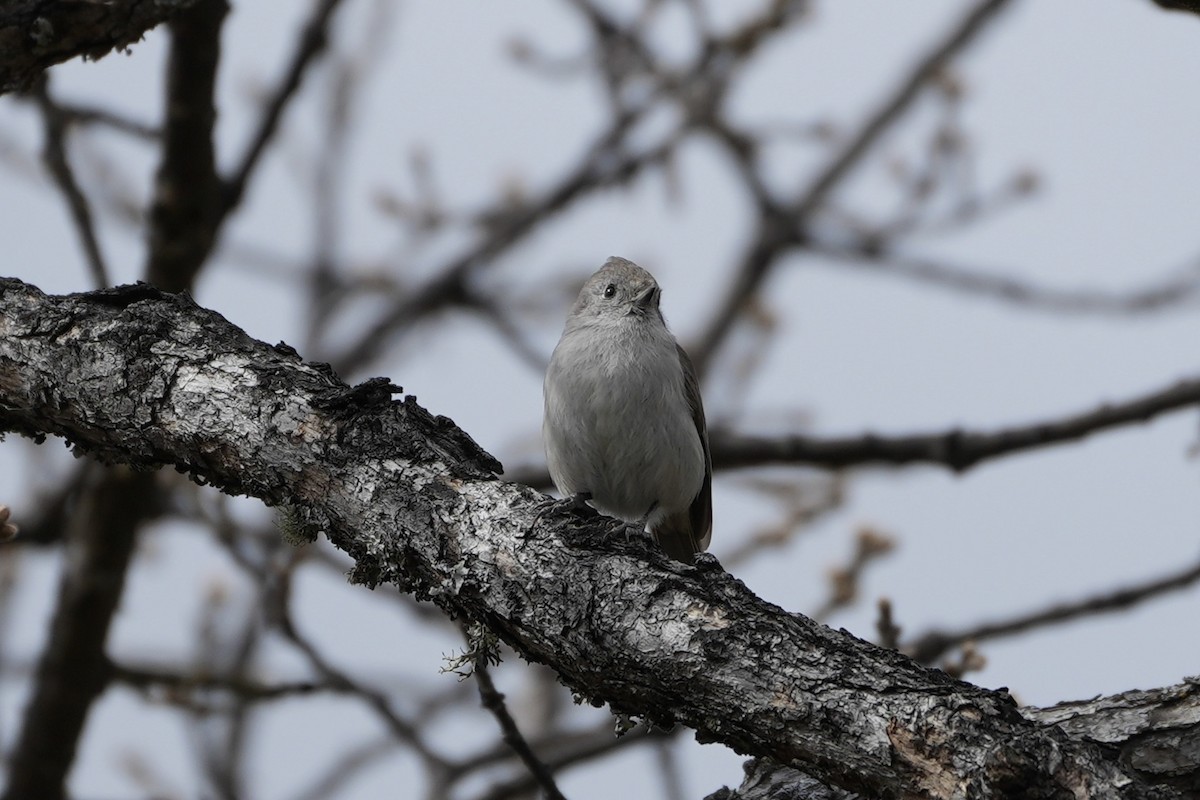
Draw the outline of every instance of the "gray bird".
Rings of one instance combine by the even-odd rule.
[[[550,475],[563,497],[587,500],[600,512],[647,528],[670,558],[692,564],[695,554],[706,549],[711,539],[711,460],[705,419],[694,366],[668,329],[660,309],[661,290],[652,275],[632,262],[613,256],[585,283],[567,319],[562,336],[554,351],[545,377],[543,434]]]

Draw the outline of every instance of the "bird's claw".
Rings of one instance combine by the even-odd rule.
[[[579,515],[588,516],[594,516],[599,513],[587,503],[591,498],[591,493],[581,492],[565,498],[545,500],[538,504],[538,511],[532,524],[531,529],[537,526],[543,516],[549,513],[558,511],[569,512]]]

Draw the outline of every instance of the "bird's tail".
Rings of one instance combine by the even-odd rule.
[[[667,555],[674,560],[687,564],[694,563],[695,555],[704,549],[695,535],[689,511],[685,510],[664,518],[656,523],[651,529],[651,533]]]

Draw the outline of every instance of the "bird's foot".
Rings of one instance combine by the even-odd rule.
[[[614,518],[607,527],[603,536],[603,541],[611,543],[619,542],[627,546],[632,545],[636,547],[647,547],[651,537],[647,532],[643,521],[626,521]]]
[[[530,527],[535,528],[545,514],[552,512],[568,512],[584,516],[595,516],[599,513],[587,503],[593,498],[590,492],[579,492],[569,497],[558,499],[548,499],[538,504],[538,510],[534,520]]]

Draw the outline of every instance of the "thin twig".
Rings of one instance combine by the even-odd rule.
[[[470,305],[470,281],[482,267],[493,264],[498,255],[524,239],[531,231],[581,198],[602,188],[626,183],[649,167],[661,163],[668,157],[673,145],[669,144],[633,155],[622,154],[621,147],[628,129],[640,118],[641,111],[617,119],[593,144],[574,170],[532,203],[496,216],[483,237],[471,248],[433,272],[434,278],[400,299],[372,325],[359,335],[357,341],[331,360],[340,372],[352,372],[379,355],[398,334],[435,312],[449,307]]]
[[[864,155],[912,104],[924,86],[944,69],[947,63],[974,41],[987,25],[1012,0],[986,0],[978,4],[962,17],[948,37],[921,59],[900,85],[845,145],[839,153],[813,181],[795,208],[797,216],[804,225],[848,173],[862,161]]]
[[[825,247],[812,245],[812,249],[845,265],[910,279],[958,292],[987,297],[1029,308],[1057,313],[1122,315],[1133,316],[1181,306],[1200,295],[1200,269],[1192,268],[1172,277],[1165,278],[1132,291],[1121,293],[1090,290],[1062,290],[1039,286],[998,273],[958,268],[926,257],[902,255],[864,248]]]
[[[70,123],[83,126],[92,125],[101,125],[141,140],[150,141],[157,140],[161,135],[161,130],[156,126],[139,121],[109,109],[84,104],[59,102],[59,107]]]
[[[426,764],[434,771],[444,771],[446,765],[444,759],[429,748],[424,741],[417,727],[394,710],[385,695],[379,691],[361,684],[329,662],[325,657],[294,625],[290,610],[290,581],[282,575],[270,605],[271,617],[281,634],[308,658],[310,663],[324,679],[337,689],[356,695],[375,712],[396,739],[404,743],[423,758]]]
[[[294,800],[324,800],[331,797],[340,796],[338,790],[359,776],[366,768],[396,752],[398,748],[395,740],[388,736],[367,741],[347,749],[342,755],[326,768],[322,776],[314,779],[296,796]]]
[[[890,598],[879,598],[877,605],[878,615],[876,622],[876,629],[879,636],[878,642],[881,646],[891,649],[899,649],[899,641],[902,629],[895,620],[893,607]]]
[[[551,754],[543,758],[549,769],[556,771],[595,759],[613,752],[653,742],[677,737],[685,729],[678,726],[669,731],[649,727],[642,723],[620,736],[615,735],[613,721],[608,721],[585,733],[554,732],[543,737],[535,744],[540,752]],[[538,787],[533,775],[525,774],[506,782],[494,785],[481,795],[477,800],[502,800],[527,795]],[[472,770],[498,760],[508,751],[493,750],[460,765],[461,772],[452,773],[460,779]]]
[[[535,754],[519,730],[504,702],[504,695],[498,691],[492,679],[485,659],[479,659],[474,665],[474,673],[483,706],[495,717],[500,727],[504,741],[518,756],[550,800],[566,800],[557,786],[551,771]]]
[[[829,595],[819,608],[811,614],[811,618],[824,623],[837,611],[850,605],[857,598],[862,575],[871,564],[892,552],[895,546],[893,537],[866,526],[857,531],[854,552],[846,565],[834,568],[829,571]]]
[[[347,692],[348,688],[329,682],[297,681],[291,682],[265,683],[238,675],[224,675],[201,672],[191,674],[184,668],[166,668],[148,665],[111,664],[110,668],[112,679],[142,691],[159,689],[176,698],[190,692],[218,690],[242,697],[251,702],[258,702],[311,694],[324,691],[335,692]]]
[[[889,97],[847,142],[793,204],[782,205],[759,198],[760,214],[759,226],[745,252],[733,283],[697,344],[688,350],[698,370],[703,374],[719,346],[747,304],[785,252],[809,240],[814,217],[830,195],[886,131],[892,127],[920,94],[920,90],[956,56],[972,43],[994,17],[1011,0],[986,0],[970,10],[947,36],[922,59]]]
[[[246,150],[223,187],[223,211],[226,215],[239,204],[262,155],[276,132],[285,110],[299,88],[308,68],[326,48],[332,16],[342,0],[319,0],[304,27],[284,77],[267,102],[257,129]]]
[[[33,96],[41,113],[43,125],[43,160],[65,200],[85,254],[96,288],[103,288],[109,285],[108,270],[100,246],[90,206],[76,179],[68,158],[66,142],[68,117],[50,95],[48,77],[44,74],[34,83]]]
[[[901,649],[922,663],[931,663],[948,650],[964,642],[998,638],[1091,615],[1126,609],[1164,594],[1186,588],[1200,581],[1200,562],[1179,571],[1144,582],[1097,594],[1080,600],[1053,605],[1047,608],[1014,616],[1008,619],[984,623],[956,631],[929,631]]]

